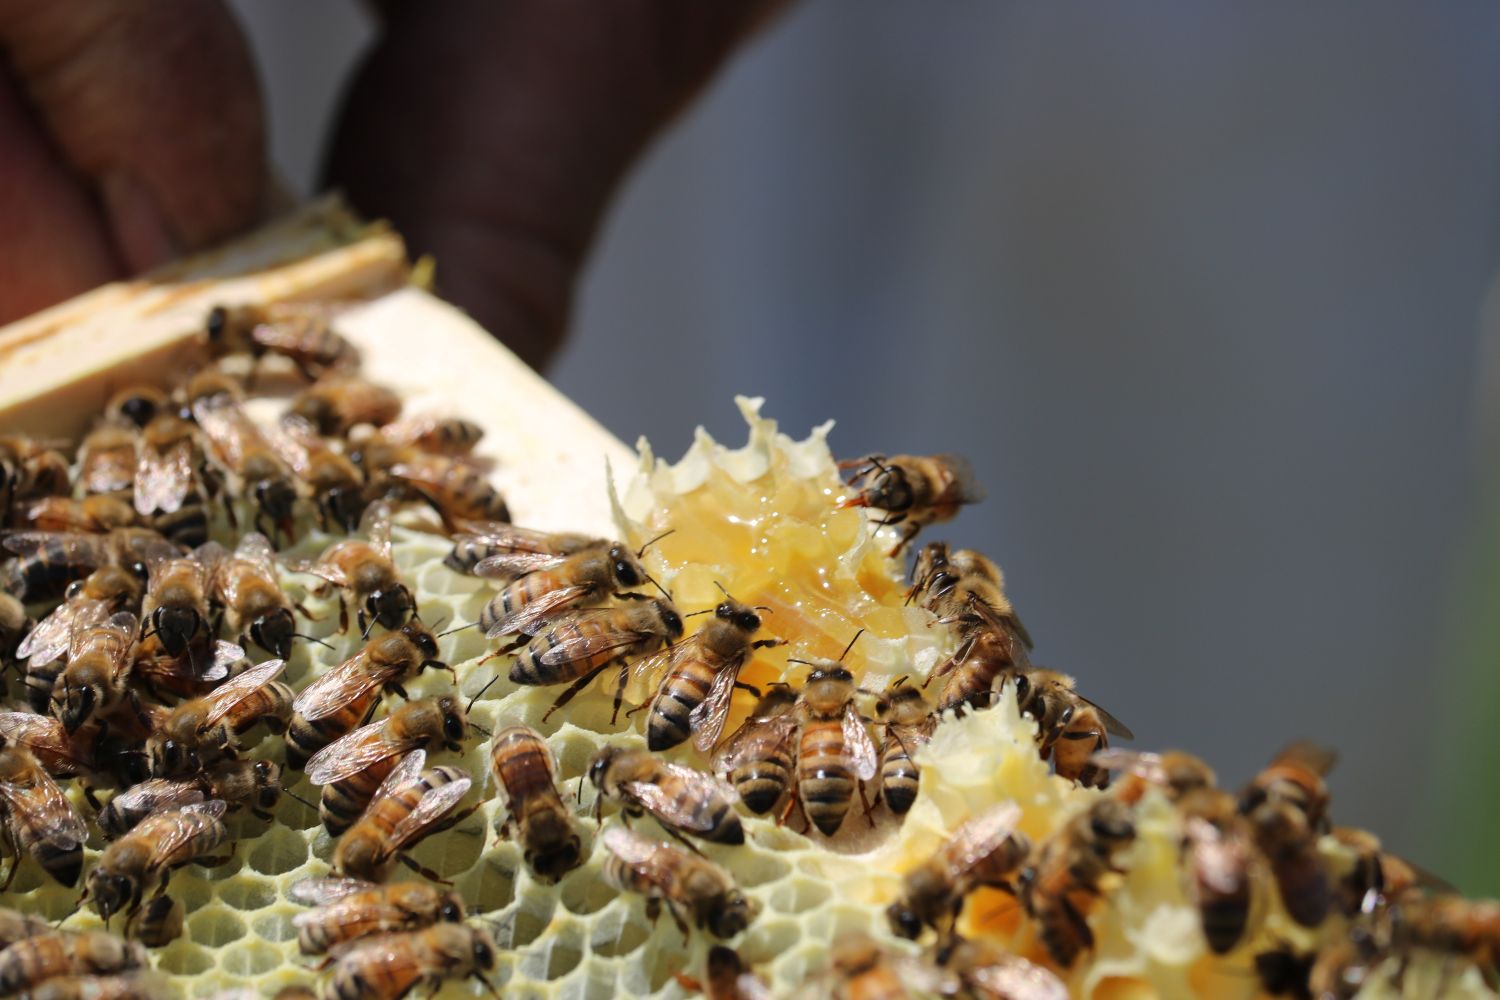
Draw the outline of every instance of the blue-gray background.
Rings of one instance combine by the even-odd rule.
[[[1477,880],[1452,851],[1494,839],[1433,818],[1431,779],[1498,742],[1483,712],[1454,712],[1467,684],[1451,667],[1454,598],[1475,507],[1480,340],[1500,217],[1500,12],[1494,4],[1170,4],[1112,6],[821,2],[804,3],[741,56],[634,173],[616,204],[582,290],[576,333],[551,377],[627,441],[645,433],[663,455],[676,456],[698,422],[732,443],[743,438],[731,394],[768,394],[767,411],[795,434],[832,415],[841,453],[956,450],[971,456],[991,496],[941,533],[999,558],[1044,663],[1078,674],[1083,690],[1132,725],[1144,746],[1194,748],[1237,785],[1284,741],[1308,736],[1340,747],[1335,818],[1381,830],[1388,843],[1469,887]],[[371,30],[354,4],[257,5],[241,0],[271,100],[274,155],[295,187],[308,191],[337,85]]]

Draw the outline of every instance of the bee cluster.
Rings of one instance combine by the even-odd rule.
[[[562,900],[601,888],[688,941],[729,942],[693,948],[701,979],[677,965],[649,970],[652,991],[669,984],[716,998],[767,997],[764,941],[747,950],[766,909],[788,908],[746,880],[749,863],[779,842],[820,859],[899,841],[933,777],[923,777],[946,730],[995,723],[1008,705],[1029,725],[1026,759],[1075,791],[1065,816],[1032,823],[1020,802],[975,803],[964,822],[916,845],[868,933],[837,934],[803,977],[802,996],[1064,998],[1137,859],[1152,809],[1170,811],[1178,867],[1207,952],[1238,959],[1267,995],[1346,998],[1368,983],[1399,983],[1415,955],[1500,982],[1500,906],[1440,892],[1366,832],[1330,825],[1325,777],[1333,755],[1307,743],[1287,748],[1238,795],[1222,790],[1201,759],[1112,748],[1131,731],[1076,690],[1072,677],[1031,664],[1032,640],[1008,598],[1000,566],[980,553],[934,541],[919,549],[893,613],[921,616],[942,655],[866,689],[874,618],[844,617],[834,660],[744,592],[683,604],[683,562],[661,555],[668,535],[706,530],[684,518],[641,545],[516,526],[473,451],[482,431],[459,418],[403,417],[400,396],[357,375],[357,353],[313,307],[215,308],[203,335],[217,362],[170,391],[142,385],[119,391],[79,446],[0,437],[0,550],[0,659],[22,679],[10,711],[0,712],[0,841],[11,857],[5,888],[28,856],[55,882],[83,889],[106,931],[77,931],[0,909],[0,994],[133,997],[169,993],[147,956],[184,934],[185,904],[167,885],[178,868],[226,865],[242,840],[306,825],[276,814],[304,774],[328,842],[328,870],[291,885],[285,936],[325,971],[319,995],[336,1000],[395,997],[451,980],[516,983],[521,932],[480,888],[498,867],[491,852],[452,883],[413,852],[484,808],[519,857],[501,876]],[[843,493],[816,502],[853,519],[869,545],[895,540],[886,561],[982,494],[958,457],[895,455],[846,462]],[[448,578],[487,592],[445,633],[418,616],[419,583],[397,563],[396,518],[441,541]],[[270,369],[301,381],[272,420],[248,405]],[[976,933],[970,902],[998,891],[1014,911],[1002,933]],[[566,738],[584,703],[609,709],[580,758]],[[484,779],[429,755],[468,755],[476,732],[488,738]],[[485,656],[441,655],[440,639],[472,629],[484,636]],[[308,646],[338,638],[350,655],[315,671]],[[337,593],[337,629],[302,604]],[[488,717],[474,707],[498,683],[505,708]],[[583,785],[592,786],[593,825],[581,821]],[[595,954],[624,956],[629,949],[596,939]],[[401,865],[420,880],[390,882]],[[102,845],[84,873],[87,843]],[[106,929],[122,914],[124,939]]]

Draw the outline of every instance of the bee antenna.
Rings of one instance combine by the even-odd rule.
[[[843,651],[838,659],[840,663],[847,655],[864,632],[865,628],[860,628],[855,634]]]
[[[371,616],[365,627],[361,633],[361,640],[367,640],[377,621],[377,616]],[[412,619],[421,622],[415,614]]]
[[[686,614],[681,617],[690,617],[712,613],[716,609],[705,609],[699,611]]]
[[[800,659],[788,657],[787,663],[811,666],[816,666],[812,662]]]
[[[733,600],[732,596],[722,584],[718,580],[714,581],[716,587],[729,599]]]
[[[662,593],[669,601],[674,599],[670,591],[666,590],[655,578],[647,574],[646,579]]]
[[[758,605],[753,607],[753,610],[761,611],[769,613],[774,613],[775,609],[769,606]]]
[[[293,637],[303,639],[310,642],[316,643],[329,649],[335,648],[325,641],[311,635],[299,633],[292,633]]]
[[[306,807],[316,812],[318,807],[315,803],[310,802],[288,788],[283,787],[282,791],[289,797]]]
[[[494,732],[477,723],[470,722],[469,727],[483,734],[486,737],[492,737]]]
[[[440,638],[478,627],[480,623],[477,621],[438,633],[436,637]]]
[[[670,529],[659,534],[642,545],[636,553],[637,558],[643,557],[646,550],[652,545],[664,538],[674,533],[676,529]]]
[[[440,628],[447,621],[447,616],[444,616],[430,626],[430,630],[435,631]],[[446,633],[437,633],[441,635]]]
[[[466,707],[466,712],[470,711],[479,698],[500,678],[498,672],[471,698]]]

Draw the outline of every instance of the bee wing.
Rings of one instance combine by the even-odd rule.
[[[942,851],[954,868],[961,872],[967,872],[987,859],[1013,834],[1022,815],[1021,807],[1014,802],[1006,802],[969,819],[960,826],[943,846]]]
[[[143,516],[149,516],[159,510],[168,514],[179,510],[191,491],[194,481],[191,441],[181,439],[163,453],[150,448],[143,448],[138,459],[133,486],[133,501],[136,511]]]
[[[583,635],[563,640],[549,647],[539,658],[541,663],[548,666],[557,666],[577,660],[593,657],[605,652],[629,650],[641,641],[643,634],[630,630],[620,630]],[[597,614],[611,615],[612,611],[602,608]],[[578,615],[594,616],[595,612],[583,612]]]
[[[30,666],[35,667],[51,663],[68,651],[70,636],[74,628],[96,624],[105,620],[109,609],[106,602],[90,598],[77,598],[65,602],[34,627],[17,648],[16,659],[27,659]]]
[[[842,733],[844,741],[844,754],[856,776],[861,780],[867,780],[875,775],[878,764],[878,755],[865,723],[856,706],[851,702],[845,709],[841,721]]]
[[[602,841],[606,850],[626,863],[632,865],[643,865],[652,860],[663,846],[624,826],[612,826],[603,832]]]
[[[343,780],[375,764],[406,753],[416,745],[416,740],[389,740],[384,735],[384,721],[364,726],[344,736],[325,747],[310,758],[305,768],[305,774],[311,784],[324,785]]]
[[[693,745],[701,753],[708,753],[719,740],[728,716],[735,682],[739,673],[740,661],[724,667],[716,673],[709,691],[704,700],[692,709],[689,716],[690,729],[693,733]]]
[[[404,757],[377,789],[367,806],[367,810],[380,800],[393,794],[418,779],[425,765],[427,756],[425,749],[416,749]]]
[[[187,781],[176,779],[149,779],[123,791],[111,799],[111,804],[117,803],[121,809],[136,809],[144,807],[153,812],[165,809],[172,809],[205,801],[204,791]]]
[[[1066,985],[1051,971],[1018,955],[996,956],[996,961],[966,971],[966,979],[971,985],[970,993],[974,995],[1021,998],[1025,1000],[1067,1000],[1070,994]]]
[[[200,732],[207,730],[235,706],[280,674],[286,665],[282,659],[272,659],[250,668],[214,690],[206,696],[211,706],[199,728]],[[244,652],[238,647],[233,647],[241,657]]]
[[[70,801],[51,777],[38,767],[33,776],[35,781],[27,787],[7,782],[0,782],[0,796],[9,814],[10,821],[40,827],[40,821],[32,822],[29,817],[46,817],[46,833],[38,839],[65,850],[69,850],[84,843],[88,836],[87,826]]]
[[[274,452],[287,466],[300,475],[306,474],[309,467],[309,440],[305,432],[311,428],[306,419],[291,413],[283,415],[280,421],[264,426],[261,431]]]
[[[217,798],[202,802],[192,803],[173,809],[154,813],[136,826],[134,833],[152,845],[153,858],[170,860],[199,837],[211,831],[222,831],[221,818],[226,810],[226,804]]]
[[[706,833],[712,830],[715,817],[707,810],[694,810],[692,800],[707,796],[715,796],[733,801],[738,796],[714,776],[679,765],[663,764],[664,769],[672,773],[691,795],[682,795],[655,782],[639,781],[624,783],[623,788],[630,797],[666,824],[690,832]]]
[[[75,532],[52,532],[23,530],[4,532],[0,537],[0,545],[10,552],[24,558],[42,555],[49,549],[59,546],[68,552],[70,561],[96,568],[112,561],[106,536]]]
[[[139,623],[135,616],[128,612],[118,612],[106,620],[90,624],[76,624],[69,634],[69,658],[79,655],[96,634],[101,631],[114,632],[122,646],[122,651],[128,650],[136,635]]]
[[[1090,757],[1090,762],[1099,767],[1112,771],[1127,771],[1137,774],[1150,781],[1160,783],[1166,779],[1162,771],[1161,758],[1159,754],[1119,748],[1104,748],[1094,752]]]
[[[1338,756],[1334,749],[1308,741],[1296,741],[1279,751],[1273,761],[1274,764],[1293,763],[1300,764],[1320,776],[1328,774],[1336,764]]]
[[[727,774],[752,759],[763,756],[770,750],[775,750],[789,739],[797,727],[796,716],[790,712],[774,716],[747,720],[714,754],[713,763],[714,770],[720,774]]]
[[[1108,733],[1122,739],[1131,740],[1135,738],[1133,733],[1128,727],[1099,705],[1088,699],[1078,694],[1079,698],[1093,708],[1098,715]]]
[[[392,509],[387,501],[379,501],[369,505],[361,517],[360,528],[370,543],[382,556],[389,558],[391,554],[391,541]]]
[[[197,680],[203,682],[216,682],[229,676],[232,666],[245,658],[245,652],[243,648],[233,643],[223,640],[216,640],[213,657],[208,665],[194,675]],[[189,667],[192,668],[192,659],[189,655]]]
[[[516,552],[493,555],[482,559],[473,566],[472,574],[489,579],[513,580],[537,571],[556,567],[565,561],[565,556],[534,552]]]
[[[629,682],[632,698],[637,701],[641,700],[641,692],[655,690],[664,675],[675,669],[681,659],[689,655],[697,654],[698,646],[695,638],[690,638],[660,650],[647,657],[643,658],[631,666],[629,674]]]
[[[239,558],[253,563],[263,574],[275,579],[275,551],[268,538],[263,533],[251,531],[243,535],[235,550],[235,555]]]
[[[195,420],[209,441],[218,457],[231,469],[238,469],[241,465],[244,453],[244,443],[247,433],[246,420],[237,401],[226,395],[215,395],[194,400],[191,409]]]
[[[489,639],[511,634],[534,635],[539,628],[574,604],[591,594],[591,587],[574,585],[550,591],[497,621],[486,633]]]
[[[345,570],[330,558],[338,546],[346,544],[341,542],[331,547],[316,560],[288,561],[287,566],[291,571],[315,576],[341,588],[350,589],[353,583]]]
[[[87,773],[93,769],[94,761],[75,753],[70,742],[61,737],[61,724],[49,716],[23,712],[0,712],[0,738],[6,742],[39,748],[50,756],[64,758],[75,766],[79,773]]]
[[[211,799],[204,802],[191,804],[181,807],[180,811],[215,819],[223,817],[227,811],[227,804],[221,799]]]
[[[334,902],[353,894],[378,887],[376,883],[350,878],[329,877],[314,879],[304,879],[293,885],[289,894],[294,901],[313,906],[319,906]],[[317,916],[313,914],[298,914],[294,919],[294,924],[298,919]]]
[[[1013,612],[1002,613],[977,595],[971,595],[968,604],[969,609],[987,626],[1011,639],[1012,655],[1019,663],[1026,660],[1025,649],[1030,649],[1033,645],[1030,636]]]
[[[294,711],[308,721],[314,721],[335,713],[349,702],[361,697],[383,682],[383,677],[366,668],[367,654],[362,650],[312,682],[298,694],[293,703]]]
[[[458,803],[470,789],[472,782],[469,777],[465,776],[427,791],[413,810],[394,825],[389,842],[392,850],[397,851],[421,838],[429,828],[441,821]]]
[[[458,522],[457,526],[463,534],[470,535],[498,548],[504,548],[514,553],[527,553],[554,556],[564,556],[577,550],[579,539],[569,535],[558,535],[495,521],[478,521],[465,519]]]

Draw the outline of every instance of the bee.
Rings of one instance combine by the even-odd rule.
[[[401,580],[391,556],[391,513],[389,505],[382,502],[370,505],[364,514],[363,526],[368,540],[343,540],[326,549],[315,562],[294,564],[294,569],[314,575],[338,587],[344,592],[340,601],[340,632],[348,628],[348,605],[352,602],[357,610],[357,621],[362,635],[367,635],[376,622],[389,629],[397,629],[417,612],[413,594]]]
[[[0,590],[0,671],[9,666],[15,666],[30,653],[29,638],[36,624],[20,600]]]
[[[1139,802],[1150,787],[1160,788],[1171,802],[1178,802],[1191,792],[1216,787],[1216,777],[1212,769],[1198,757],[1182,751],[1168,751],[1158,754],[1114,748],[1107,748],[1093,753],[1091,763],[1106,770],[1123,772],[1123,779],[1114,785],[1112,795],[1132,806]]]
[[[152,814],[214,799],[223,800],[227,808],[245,804],[257,818],[268,820],[281,795],[280,768],[274,762],[263,760],[223,760],[193,775],[173,778],[153,778],[132,786],[114,797],[98,814],[99,826],[108,838],[119,838]]]
[[[268,437],[283,459],[310,490],[324,529],[332,527],[347,533],[355,530],[367,505],[368,491],[363,474],[351,459],[328,445],[308,421],[294,415],[285,415],[277,427],[268,432]]]
[[[167,394],[156,386],[142,383],[115,392],[106,404],[103,419],[105,423],[117,426],[143,428],[157,415],[168,410],[171,404]]]
[[[351,428],[361,424],[368,424],[379,427],[392,422],[399,416],[402,404],[399,396],[388,388],[357,377],[340,375],[322,378],[292,399],[288,412],[311,423],[321,435],[345,437]]]
[[[142,431],[133,492],[134,509],[142,516],[148,517],[171,538],[184,544],[201,544],[207,539],[208,523],[205,495],[216,495],[221,484],[208,471],[195,426],[174,414],[164,413],[151,420]]]
[[[636,892],[646,897],[646,915],[654,922],[664,905],[685,939],[689,937],[688,922],[720,939],[730,939],[748,927],[760,910],[758,902],[744,895],[729,872],[706,859],[663,842],[652,841],[627,828],[612,826],[603,833],[603,843],[608,855],[603,868],[604,881],[618,890]]]
[[[687,767],[662,761],[649,752],[606,746],[594,756],[587,771],[600,796],[622,804],[626,818],[649,812],[671,834],[690,833],[712,842],[731,844],[744,844],[743,826],[733,808],[734,791],[713,776]]]
[[[106,975],[150,967],[147,952],[140,943],[126,941],[104,931],[74,932],[55,931],[23,939],[0,952],[0,992],[9,995],[25,992],[57,977],[73,975]]]
[[[0,749],[0,806],[5,848],[15,859],[0,890],[9,887],[19,866],[21,850],[25,850],[52,877],[63,885],[77,885],[83,861],[83,845],[88,835],[84,821],[56,783],[41,766],[34,755],[22,745],[7,742]]]
[[[1094,753],[1107,747],[1109,734],[1124,739],[1134,739],[1131,730],[1101,707],[1076,692],[1072,678],[1050,670],[1032,669],[1012,674],[1020,711],[1035,720],[1038,726],[1038,745],[1042,759],[1052,758],[1055,772],[1086,787],[1108,787],[1110,773],[1089,760]]]
[[[404,755],[415,749],[442,745],[452,752],[460,752],[470,732],[463,704],[451,694],[435,698],[409,702],[393,711],[387,719],[364,726],[330,743],[311,757],[305,766],[309,782],[324,786],[318,811],[330,836],[339,836],[362,814],[377,789]]]
[[[706,753],[719,741],[742,666],[756,650],[785,644],[778,638],[753,639],[762,624],[758,611],[769,609],[746,606],[725,593],[725,600],[714,609],[714,617],[687,640],[637,665],[636,671],[642,677],[664,671],[649,706],[646,725],[648,749],[658,752],[681,744],[691,736],[696,750]]]
[[[267,352],[285,357],[311,382],[330,369],[352,367],[357,361],[357,353],[351,344],[331,328],[324,311],[310,306],[278,303],[273,305],[247,304],[213,307],[204,324],[209,351],[215,358],[237,353],[248,353],[257,363]]]
[[[446,670],[452,669],[437,659],[438,649],[436,636],[415,618],[394,631],[370,641],[362,650],[316,679],[299,693],[293,703],[294,715],[287,731],[287,759],[289,766],[301,769],[314,753],[367,721],[383,691],[390,690],[405,697],[402,682],[429,666]]]
[[[60,720],[48,715],[20,712],[0,712],[0,744],[22,747],[31,752],[41,766],[53,777],[68,777],[91,774],[96,768],[97,759],[93,746],[99,736],[98,732],[83,730],[73,734],[68,733]]]
[[[0,545],[19,557],[0,584],[21,601],[32,602],[53,599],[63,595],[68,584],[84,577],[104,565],[116,565],[130,568],[141,567],[141,576],[148,563],[176,558],[182,553],[178,547],[153,530],[142,528],[119,528],[104,534],[68,532],[19,531],[6,533],[0,540]]]
[[[70,636],[68,662],[56,679],[51,695],[50,707],[53,715],[60,719],[69,735],[75,733],[90,720],[111,714],[124,701],[135,707],[139,703],[126,687],[131,667],[131,652],[137,629],[137,619],[130,612],[119,612],[102,622],[75,627]]]
[[[984,495],[967,460],[955,455],[931,456],[898,455],[887,458],[878,454],[838,465],[856,470],[850,484],[857,492],[839,505],[844,508],[861,507],[882,511],[885,516],[873,523],[882,526],[902,525],[897,544],[889,554],[896,556],[926,525],[952,519],[962,506],[982,500]]]
[[[483,428],[471,421],[456,417],[426,414],[410,416],[381,427],[379,435],[384,444],[397,448],[414,448],[420,451],[457,457],[470,453],[484,435]]]
[[[997,685],[1016,673],[1027,661],[1023,645],[1017,637],[1005,631],[991,628],[979,628],[963,639],[955,653],[936,666],[923,686],[927,686],[934,680],[946,677],[937,699],[936,711],[940,714],[951,710],[960,716],[968,706],[980,709],[990,706],[995,698]]]
[[[416,987],[426,986],[434,995],[444,980],[457,977],[472,977],[484,984],[491,994],[499,996],[483,973],[494,970],[497,947],[488,932],[464,924],[444,922],[419,930],[383,935],[354,945],[334,960],[332,977],[321,995],[328,1000],[399,1000]]]
[[[825,994],[839,1000],[906,1000],[913,995],[906,986],[909,981],[920,978],[913,976],[911,967],[897,957],[889,954],[872,939],[862,934],[847,934],[833,942],[829,954],[829,967],[823,978],[826,982]]]
[[[144,971],[133,971],[126,973],[102,976],[81,975],[53,977],[31,988],[26,994],[29,1000],[158,1000],[171,994],[158,977]]]
[[[116,613],[138,607],[142,592],[141,579],[132,572],[119,566],[106,565],[92,572],[88,577],[69,586],[65,601],[32,630],[16,650],[16,655],[28,661],[28,679],[33,707],[43,711],[50,696],[53,677],[45,677],[34,686],[31,682],[35,670],[59,659],[67,652],[70,636],[75,628],[100,623]]]
[[[1418,888],[1449,892],[1453,890],[1435,876],[1384,850],[1378,838],[1373,834],[1357,828],[1335,826],[1331,830],[1332,837],[1353,855],[1353,865],[1337,886],[1341,911],[1348,917],[1372,913]]]
[[[182,655],[172,656],[166,652],[156,635],[152,634],[137,643],[131,675],[131,682],[155,696],[168,695],[175,698],[197,698],[209,693],[224,679],[249,667],[244,649],[236,644],[221,640],[214,640],[211,645],[204,642],[192,644]]]
[[[28,914],[6,907],[0,907],[0,951],[17,942],[28,938],[53,934],[55,930],[51,923],[39,916]]]
[[[863,802],[863,783],[876,775],[878,756],[854,698],[857,689],[852,673],[835,661],[815,660],[800,697],[801,724],[798,735],[797,762],[798,776],[797,799],[807,820],[825,836],[831,836],[838,830],[849,810],[857,786]]]
[[[79,487],[85,495],[107,495],[127,498],[133,491],[137,462],[137,431],[103,424],[85,437],[79,450]]]
[[[479,623],[489,639],[511,634],[535,635],[539,628],[565,610],[604,599],[608,594],[624,592],[650,579],[638,556],[620,543],[600,542],[567,556],[527,552],[517,552],[494,555],[482,560],[474,567],[476,575],[489,576],[499,573],[513,579],[482,608]]]
[[[139,526],[141,522],[137,513],[130,504],[113,495],[91,495],[80,499],[62,496],[48,496],[32,500],[18,506],[12,513],[15,526],[23,530],[101,534],[120,528]]]
[[[1257,981],[1264,992],[1272,996],[1289,996],[1297,1000],[1312,1000],[1310,980],[1313,967],[1319,956],[1317,952],[1300,953],[1284,942],[1276,947],[1256,954],[1253,960]],[[1336,944],[1325,951],[1337,949]],[[1331,996],[1320,991],[1319,996]]]
[[[965,821],[926,861],[904,874],[901,894],[885,911],[893,933],[915,941],[925,925],[945,937],[952,931],[968,894],[978,886],[991,886],[1014,892],[1012,878],[1026,862],[1032,848],[1029,840],[1016,829],[1022,810],[1013,802],[1003,803]]]
[[[573,814],[565,804],[559,791],[556,759],[541,735],[529,726],[518,724],[497,731],[492,739],[490,759],[491,773],[502,793],[507,815],[497,822],[497,834],[503,839],[517,832],[526,865],[540,882],[554,884],[583,861],[581,841]]]
[[[150,948],[163,947],[180,937],[184,928],[185,909],[182,903],[162,893],[149,899],[126,921],[125,936]]]
[[[271,659],[248,669],[201,697],[182,702],[171,710],[146,743],[146,752],[153,777],[167,777],[198,770],[226,756],[232,756],[239,748],[238,738],[261,722],[274,733],[286,732],[293,708],[293,697],[290,687],[276,680],[286,665],[281,659]]]
[[[269,524],[272,533],[279,532],[284,537],[290,537],[297,494],[291,472],[245,410],[239,385],[220,373],[210,370],[195,376],[188,386],[187,393],[192,414],[222,466],[237,476],[256,507],[255,523],[259,530],[263,521]]]
[[[716,945],[709,949],[706,961],[706,984],[681,973],[676,974],[674,978],[686,990],[703,994],[707,1000],[772,1000],[770,989],[760,977],[756,975],[734,950],[722,945]]]
[[[292,639],[297,636],[292,604],[281,587],[276,571],[274,552],[268,539],[259,533],[251,532],[242,536],[233,554],[219,561],[210,579],[209,591],[214,602],[223,608],[226,622],[242,647],[252,641],[274,657],[285,659],[290,656]]]
[[[885,729],[880,752],[879,767],[881,796],[894,814],[904,815],[914,803],[920,784],[920,769],[913,759],[915,752],[929,741],[937,725],[937,717],[919,689],[903,682],[907,679],[901,676],[889,685],[877,704],[877,715]]]
[[[405,882],[384,885],[345,877],[303,880],[292,887],[291,898],[317,909],[294,916],[299,948],[303,955],[318,955],[337,951],[351,942],[378,934],[417,930],[439,923],[460,923],[467,917],[463,901],[459,893],[440,890],[424,883]]]
[[[921,595],[921,605],[936,615],[941,624],[957,625],[961,642],[959,656],[963,657],[965,644],[971,643],[978,632],[985,629],[993,630],[1013,640],[1014,658],[1019,665],[1026,666],[1026,653],[1033,645],[1031,637],[1017,616],[1004,588],[1004,577],[999,565],[976,551],[964,549],[949,551],[945,543],[933,543],[923,549],[913,570],[925,567],[925,575],[916,578],[912,593]]]
[[[456,572],[484,576],[488,578],[512,580],[549,564],[559,557],[564,558],[596,546],[608,546],[607,540],[579,534],[542,532],[495,521],[463,521],[458,524],[459,531],[453,536],[453,548],[443,562]],[[506,560],[485,561],[499,556],[507,556]],[[486,567],[483,573],[477,571],[482,562]]]
[[[546,686],[572,682],[543,716],[543,722],[612,664],[621,664],[621,681],[615,697],[615,712],[620,708],[629,662],[681,637],[683,630],[682,618],[669,600],[650,597],[616,607],[571,612],[537,634],[519,651],[508,672],[512,683],[531,686]]]
[[[17,435],[0,436],[0,510],[8,509],[16,502],[49,495],[66,495],[72,492],[68,460],[49,443]]]
[[[360,818],[338,839],[333,858],[334,874],[380,883],[390,874],[397,861],[438,883],[441,877],[418,864],[404,852],[432,833],[462,821],[476,806],[452,817],[447,816],[472,786],[468,773],[457,767],[441,766],[423,770],[426,759],[425,750],[412,750],[387,777]]]
[[[211,800],[151,814],[127,833],[107,846],[86,878],[86,893],[100,917],[107,922],[117,912],[135,913],[148,889],[163,891],[173,869],[189,864],[198,864],[207,867],[223,863],[228,858],[215,858],[212,853],[229,840],[229,834],[222,821],[226,806],[221,800]]]
[[[1066,984],[1048,969],[1019,956],[1008,953],[993,943],[959,939],[941,953],[943,967],[950,975],[953,989],[941,991],[944,996],[957,995],[978,1000],[1068,1000],[1070,994]]]
[[[211,632],[208,592],[210,579],[225,556],[224,550],[215,543],[207,543],[189,556],[156,563],[150,566],[147,586],[142,606],[143,636],[155,635],[168,655],[177,656],[185,653],[196,640],[206,640]]]
[[[504,498],[489,481],[479,468],[464,458],[411,450],[386,471],[389,478],[414,494],[434,509],[450,532],[460,521],[481,520],[506,522],[510,519],[509,508]]]
[[[1427,895],[1411,894],[1388,909],[1384,915],[1382,936],[1388,940],[1389,951],[1401,958],[1403,971],[1411,952],[1420,949],[1440,955],[1448,961],[1470,964],[1477,968],[1484,983],[1492,990],[1500,988],[1500,902],[1492,900],[1470,900],[1454,894]]]
[[[1199,909],[1202,928],[1210,950],[1219,955],[1227,954],[1244,938],[1250,922],[1257,868],[1254,840],[1249,825],[1237,811],[1234,796],[1214,788],[1199,788],[1185,793],[1177,804],[1183,825],[1183,850],[1191,883],[1190,895]]]
[[[1268,767],[1259,773],[1241,794],[1239,807],[1253,830],[1257,846],[1268,861],[1288,915],[1302,926],[1315,927],[1322,923],[1334,902],[1332,887],[1318,850],[1318,839],[1327,829],[1328,792],[1323,778],[1336,759],[1332,752],[1308,743],[1296,743],[1282,750]]]
[[[1093,948],[1094,937],[1087,921],[1090,912],[1111,878],[1124,874],[1117,856],[1134,842],[1136,830],[1129,808],[1118,800],[1108,797],[1096,799],[1090,806],[1074,815],[1057,834],[1042,844],[1033,862],[1022,871],[1019,880],[1020,898],[1029,916],[1036,922],[1041,940],[1051,957],[1063,968],[1070,968],[1081,952]]]
[[[778,682],[770,685],[755,705],[745,723],[719,747],[714,756],[714,771],[726,777],[738,794],[741,802],[754,814],[762,815],[772,810],[791,786],[795,774],[794,745],[790,737],[796,731],[798,692],[789,685]]]

